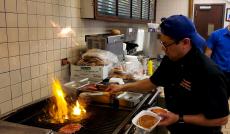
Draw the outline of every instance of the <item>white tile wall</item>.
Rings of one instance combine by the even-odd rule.
[[[1,19],[0,23],[0,27],[6,27],[5,13],[0,13],[0,21]]]
[[[29,32],[28,34],[28,28],[18,28],[19,30],[19,41],[28,41],[28,36]]]
[[[22,96],[21,83],[17,83],[19,84],[12,85],[11,88],[12,98],[14,98]]]
[[[39,77],[32,79],[32,91],[36,90],[40,88],[40,81]]]
[[[0,99],[0,103],[2,103],[11,99],[11,93],[10,86],[3,88],[0,89],[0,94],[2,94],[2,97]]]
[[[28,15],[26,14],[18,14],[18,27],[28,27]]]
[[[32,91],[32,100],[35,101],[39,99],[40,99],[41,96],[40,89],[36,89],[38,90]]]
[[[31,69],[32,68],[29,67],[21,69],[21,74],[22,82],[28,80],[32,79],[31,78]]]
[[[39,65],[35,66],[32,66],[31,69],[31,78],[35,78],[39,76]]]
[[[17,27],[17,14],[13,13],[6,13],[6,21],[7,27]]]
[[[19,54],[19,46],[18,42],[10,42],[12,43],[8,43],[9,55],[10,57],[14,56],[18,56]]]
[[[8,50],[7,43],[3,43],[1,44],[0,45],[0,50],[1,54],[0,52],[0,58],[8,57]]]
[[[9,71],[9,62],[8,58],[4,58],[0,59],[0,66],[1,64],[0,69],[0,73],[7,72]]]
[[[27,4],[26,0],[17,0],[17,12],[20,13],[27,13]]]
[[[4,5],[4,0],[0,0],[0,11],[3,12],[5,11],[5,6],[4,8],[5,3]]]
[[[11,71],[10,74],[11,81],[11,85],[14,84],[20,83],[21,81],[21,74],[20,70],[14,70],[16,71]]]
[[[29,55],[22,55],[21,57],[20,55],[21,67],[22,68],[29,67],[30,65],[30,59]]]
[[[13,109],[20,108],[18,107],[22,106],[22,96],[19,96],[19,97],[12,99],[12,105]]]
[[[0,108],[1,114],[5,114],[34,101],[47,97],[51,94],[51,86],[53,78],[58,78],[60,79],[68,77],[68,68],[61,68],[61,58],[67,58],[74,63],[76,59],[79,59],[79,50],[85,47],[84,35],[89,34],[104,33],[113,28],[119,26],[125,27],[132,26],[129,24],[117,24],[91,20],[84,20],[80,19],[80,0],[0,0],[0,65]],[[59,37],[60,29],[66,27],[66,26],[71,27],[75,33],[66,37]],[[138,25],[131,24],[134,26],[140,26]]]
[[[20,69],[20,57],[18,56],[14,56],[16,57],[9,57],[10,70],[13,70]]]
[[[7,28],[7,34],[8,42],[14,42],[18,41],[18,28]]]
[[[16,13],[16,0],[5,0],[5,6],[6,12],[12,12]]]
[[[7,37],[6,28],[0,28],[0,43],[8,42],[7,41]]]
[[[23,96],[22,100],[23,98],[23,105],[27,104],[31,102],[32,102],[32,96],[31,92],[30,93],[24,94],[23,94],[22,98]],[[48,97],[48,94],[47,95]]]
[[[30,49],[29,46],[29,42],[27,41],[25,42],[19,42],[20,51],[20,55],[29,54]]]
[[[32,88],[31,84],[31,80],[26,81],[22,82],[22,90],[23,94],[31,93],[32,89],[30,88]]]
[[[12,104],[12,100],[11,99],[9,100],[4,102],[0,104],[1,112],[1,114],[7,113],[11,111],[12,109],[13,111]]]

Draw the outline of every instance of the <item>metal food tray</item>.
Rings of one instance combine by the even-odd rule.
[[[85,81],[81,82],[82,81],[76,82],[78,81],[70,81],[72,82],[65,83],[63,86],[65,87],[64,90],[67,94],[73,94],[74,93],[75,94],[77,90],[79,90],[83,87],[84,87],[90,83],[89,81]]]
[[[143,94],[139,93],[131,92],[125,92],[121,94],[116,97],[119,101],[119,106],[125,106],[132,107],[139,103],[140,102],[142,97],[143,97]]]

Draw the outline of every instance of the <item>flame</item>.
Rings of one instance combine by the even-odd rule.
[[[63,91],[60,83],[58,80],[54,80],[52,87],[53,85],[53,91],[52,89],[53,93],[52,91],[53,94],[55,98],[56,103],[55,106],[54,104],[52,109],[57,111],[53,111],[52,113],[54,114],[52,116],[54,120],[58,121],[56,122],[64,123],[65,120],[69,118],[68,115],[68,105],[65,99],[65,95],[66,96]]]
[[[72,27],[65,27],[67,28],[62,28],[60,32],[58,33],[58,37],[68,37],[72,35],[75,35],[74,31],[70,28]]]
[[[62,27],[51,20],[50,21],[51,25],[55,28],[56,28],[57,32],[57,36],[62,38],[67,37],[71,37],[71,36],[75,37],[76,35],[76,34],[73,29],[69,26],[68,26],[64,28],[60,28]],[[73,38],[72,37],[72,42],[77,46],[80,44]]]
[[[84,107],[81,106],[77,100],[76,102],[76,106],[75,107],[74,105],[73,112],[72,114],[76,116],[77,115],[81,115],[86,113],[86,109],[85,111]]]
[[[81,106],[76,100],[76,105],[74,105],[72,109],[70,105],[69,106],[65,99],[66,95],[62,89],[60,82],[58,80],[54,80],[52,86],[53,89],[52,92],[55,99],[54,98],[54,103],[49,109],[49,114],[51,117],[51,122],[54,123],[63,123],[68,120],[76,120],[81,119],[85,117],[86,111],[83,106]]]

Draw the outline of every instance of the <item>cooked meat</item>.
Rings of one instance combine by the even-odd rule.
[[[87,90],[96,91],[105,91],[106,88],[107,90],[108,86],[109,85],[99,84],[90,84],[86,86],[85,86],[83,90]]]
[[[109,77],[113,78],[111,77],[117,78],[121,78],[125,80],[134,80],[134,78],[132,74],[122,73],[111,73],[110,72]]]
[[[152,127],[157,121],[158,120],[154,117],[150,115],[145,115],[141,116],[138,120],[138,124],[143,127],[148,129]]]
[[[85,56],[84,59],[80,59],[77,63],[77,65],[82,66],[103,66],[109,64],[107,63],[101,59],[97,57],[95,57]]]
[[[162,108],[157,108],[155,109],[151,109],[151,111],[157,114],[166,113],[168,112],[164,109]]]
[[[75,133],[81,129],[82,125],[80,124],[68,124],[66,125],[58,130],[60,131],[58,132],[65,134],[71,134]]]
[[[83,86],[83,90],[86,90],[97,91],[96,84],[89,84],[84,87]]]
[[[96,87],[98,91],[105,91],[108,87],[108,85],[98,84],[97,83]]]

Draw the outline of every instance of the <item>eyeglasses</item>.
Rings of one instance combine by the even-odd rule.
[[[175,41],[171,43],[168,44],[164,42],[160,41],[160,43],[165,47],[163,48],[168,48],[170,46],[174,44],[176,44],[176,42]]]

